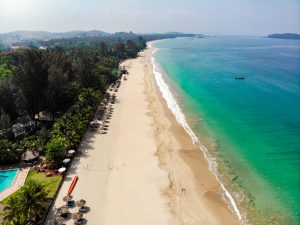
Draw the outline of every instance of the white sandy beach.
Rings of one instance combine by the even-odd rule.
[[[123,81],[117,93],[117,100],[107,134],[92,133],[88,132],[81,147],[82,155],[74,159],[54,204],[57,209],[65,203],[61,200],[66,194],[74,175],[79,175],[79,180],[73,192],[74,200],[85,199],[90,210],[84,214],[88,224],[95,225],[173,225],[228,224],[228,225],[241,224],[222,199],[220,193],[220,185],[214,176],[208,169],[208,164],[201,151],[193,144],[191,139],[181,126],[177,123],[174,117],[168,109],[158,90],[154,80],[149,59],[153,49],[146,49],[138,59],[129,60],[123,63],[128,69],[129,76],[127,81]],[[53,217],[54,207],[48,217],[48,222]],[[69,219],[66,224],[74,224],[73,220]]]

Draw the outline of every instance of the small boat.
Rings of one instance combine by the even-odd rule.
[[[236,77],[233,79],[240,80],[244,80],[246,78],[244,77]]]

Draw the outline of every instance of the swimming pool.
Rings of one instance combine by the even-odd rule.
[[[4,171],[0,171],[0,192],[4,191],[6,189],[12,185],[16,176],[17,176],[18,170],[2,170]]]

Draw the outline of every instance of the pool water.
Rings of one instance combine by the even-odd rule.
[[[12,185],[17,174],[18,170],[7,170],[3,171],[0,171],[0,192],[4,191],[6,189]]]

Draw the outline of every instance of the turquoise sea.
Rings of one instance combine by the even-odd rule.
[[[244,217],[252,224],[300,224],[300,41],[262,38],[230,37],[214,37],[212,38],[186,38],[170,39],[157,42],[153,46],[159,49],[155,54],[155,62],[161,69],[162,77],[167,84],[185,116],[187,122],[202,144],[207,147],[210,157],[216,159],[219,177],[231,194]],[[238,80],[234,77],[245,77],[245,80]]]

